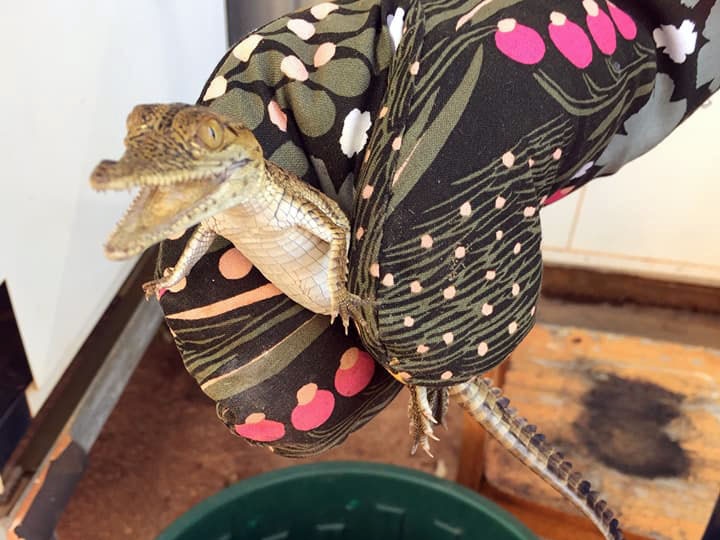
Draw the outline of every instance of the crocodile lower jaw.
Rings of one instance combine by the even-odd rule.
[[[108,258],[115,260],[126,259],[140,253],[154,244],[171,237],[176,237],[219,209],[214,208],[218,203],[214,195],[220,183],[213,180],[191,180],[178,185],[174,184],[157,186],[146,186],[142,187],[125,214],[118,223],[105,245],[105,253]]]

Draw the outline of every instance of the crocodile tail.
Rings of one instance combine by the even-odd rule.
[[[479,423],[508,450],[524,464],[570,501],[591,520],[607,540],[623,540],[624,536],[620,528],[619,522],[605,500],[601,499],[597,491],[592,490],[590,483],[577,471],[573,471],[572,464],[564,459],[563,455],[545,441],[545,437],[510,405],[508,398],[502,396],[502,390],[493,386],[490,379],[475,378],[470,381],[450,387],[450,395]]]

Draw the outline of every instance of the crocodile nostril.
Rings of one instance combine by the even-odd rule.
[[[102,185],[104,183],[108,182],[109,178],[109,172],[113,166],[117,165],[117,161],[107,160],[103,160],[97,165],[91,174],[90,181],[91,185],[96,186]]]

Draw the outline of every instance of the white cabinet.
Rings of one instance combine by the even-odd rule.
[[[542,210],[543,232],[543,251],[546,262],[655,277],[667,280],[720,285],[720,145],[716,129],[720,124],[720,99],[716,103],[708,102],[656,148],[628,165],[612,177],[595,179],[585,188]]]
[[[131,0],[100,2],[89,0],[69,2],[39,1],[8,3],[0,20],[0,58],[3,72],[0,99],[4,105],[0,145],[3,150],[0,180],[0,226],[3,233],[3,246],[0,250],[0,281],[6,280],[34,379],[27,395],[32,413],[38,410],[117,291],[133,263],[111,263],[103,258],[101,245],[130,200],[130,194],[96,194],[89,189],[88,178],[93,166],[102,158],[118,158],[122,152],[126,116],[134,104],[169,101],[195,102],[206,79],[226,49],[224,3],[220,0]]]

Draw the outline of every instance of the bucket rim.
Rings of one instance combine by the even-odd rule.
[[[155,540],[177,540],[190,527],[211,511],[229,504],[235,500],[261,489],[265,489],[302,479],[311,478],[340,476],[371,477],[379,480],[390,479],[407,483],[409,488],[414,486],[428,489],[463,502],[492,519],[500,522],[519,540],[538,540],[537,536],[514,516],[485,496],[455,482],[434,476],[426,472],[395,465],[371,462],[343,461],[331,461],[317,463],[293,465],[248,477],[208,497],[192,507],[167,526]]]

